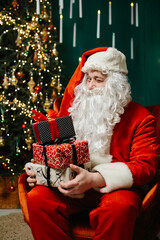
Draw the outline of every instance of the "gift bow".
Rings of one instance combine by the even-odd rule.
[[[39,122],[46,121],[50,119],[54,119],[58,117],[58,113],[55,111],[51,109],[50,108],[46,117],[45,115],[41,113],[36,111],[37,110],[32,110],[32,111],[34,115],[32,117],[35,121]]]

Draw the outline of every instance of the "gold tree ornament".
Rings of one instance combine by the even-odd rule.
[[[4,89],[8,89],[9,84],[7,74],[5,72],[4,77],[4,82],[2,84],[4,88]]]
[[[58,52],[56,48],[56,44],[55,42],[53,48],[52,52],[52,56],[58,57],[56,56],[58,56]]]
[[[40,68],[40,71],[45,69],[46,67],[46,65],[43,61],[41,57],[40,62],[40,66],[39,64]]]
[[[18,33],[16,41],[15,40],[16,45],[20,47],[22,43],[21,32],[21,28],[19,28],[18,31]]]
[[[56,89],[57,89],[58,95],[60,95],[62,88],[62,84],[60,83],[60,79],[58,79],[58,83]]]
[[[29,152],[31,150],[31,146],[33,142],[33,140],[31,136],[27,136],[29,137],[25,138],[25,143],[27,144],[27,148]]]
[[[51,87],[56,87],[57,83],[56,79],[55,78],[53,79],[52,80],[50,84]]]
[[[2,135],[1,137],[0,135],[0,147],[4,147],[5,146],[5,142]]]
[[[42,38],[44,42],[47,42],[48,38],[48,34],[46,26],[43,30],[42,34]]]
[[[38,96],[38,94],[33,92],[32,95],[32,101],[34,104],[37,100]]]
[[[52,56],[56,56],[57,57],[58,56],[58,52],[56,48],[53,48],[52,52]]]
[[[4,95],[0,95],[0,102],[2,102],[4,98]]]
[[[0,129],[0,147],[4,147],[5,146],[5,142],[2,135],[2,131]]]
[[[14,69],[12,72],[11,85],[15,86],[16,84],[17,86],[18,81],[15,76],[15,74]]]
[[[38,61],[37,49],[36,51],[35,49],[34,54],[33,61],[36,62]]]
[[[46,19],[46,22],[49,18],[49,17],[47,13],[45,6],[44,9],[43,16],[42,16],[45,21]]]
[[[48,112],[51,104],[50,103],[49,98],[48,100],[48,96],[46,96],[45,102],[43,106],[45,111]]]
[[[29,29],[34,31],[35,29],[36,31],[37,26],[37,22],[35,17],[32,17],[32,21],[29,25]]]
[[[31,76],[30,79],[29,83],[28,81],[29,90],[31,94],[34,93],[34,89],[35,83],[33,79],[33,76]]]

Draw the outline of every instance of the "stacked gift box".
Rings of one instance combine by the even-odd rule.
[[[33,130],[36,142],[37,142],[44,145],[44,144],[55,143],[53,142],[57,139],[67,139],[71,138],[75,136],[75,133],[71,116],[68,116],[59,118],[51,119],[47,119],[49,120],[37,122],[32,125],[33,126]]]
[[[75,140],[75,133],[71,116],[67,116],[65,117],[57,118],[53,119],[49,119],[45,121],[35,122],[37,123],[32,124],[35,138],[36,142],[32,144],[33,152],[34,163],[36,164],[45,165],[54,169],[60,169],[64,170],[64,169],[68,168],[71,163],[81,166],[85,163],[89,162],[89,158],[88,143],[87,141],[81,141]]]
[[[88,144],[86,141],[82,141],[74,140],[76,141],[72,141],[69,143],[55,144],[46,146],[46,154],[47,162],[48,166],[55,168],[63,168],[70,167],[68,166],[72,163],[75,163],[74,154],[72,146],[73,143],[76,149],[77,165],[81,165],[89,161]],[[36,143],[32,144],[33,150],[34,162],[37,163],[45,165],[45,157],[43,153],[44,146]]]

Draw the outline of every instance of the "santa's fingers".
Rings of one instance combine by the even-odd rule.
[[[82,168],[76,165],[72,164],[70,164],[70,168],[78,174],[79,173],[83,170]]]
[[[26,172],[29,177],[35,178],[36,175],[35,174],[33,170],[29,169],[27,169],[27,172]]]
[[[27,179],[27,181],[30,187],[31,187],[35,186],[37,181],[36,178],[32,177],[29,176]]]
[[[78,186],[79,184],[76,178],[73,179],[66,182],[61,181],[60,183],[59,181],[59,185],[64,189],[69,189],[67,190],[72,189]]]
[[[68,196],[74,195],[81,194],[76,187],[69,188],[65,188],[60,185],[58,188],[58,189],[63,195]]]

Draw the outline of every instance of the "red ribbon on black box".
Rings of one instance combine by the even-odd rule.
[[[34,135],[36,140],[39,144],[44,144],[53,143],[58,137],[58,139],[71,138],[75,136],[75,133],[73,124],[71,116],[62,117],[53,119],[47,119],[47,117],[46,116],[42,114],[43,115],[40,119],[39,117],[40,122],[37,122],[33,124],[32,123]],[[38,113],[35,111],[33,111],[36,116],[36,114],[40,115],[42,113]],[[46,119],[45,121],[41,121],[41,119]]]

